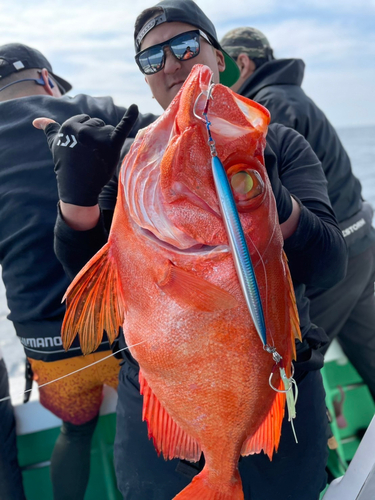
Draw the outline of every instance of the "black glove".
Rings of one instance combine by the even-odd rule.
[[[265,164],[267,172],[272,188],[276,203],[280,225],[281,224],[286,221],[291,215],[293,208],[292,198],[289,192],[282,184],[279,177],[278,164],[276,155],[267,144],[264,152]]]
[[[53,156],[60,200],[67,203],[82,206],[95,206],[98,202],[98,197],[102,189],[112,177],[120,158],[120,154],[123,143],[130,132],[138,116],[138,109],[136,105],[131,105],[117,126],[106,125],[102,120],[84,115],[73,116],[62,124],[52,123],[45,128],[48,144]]]

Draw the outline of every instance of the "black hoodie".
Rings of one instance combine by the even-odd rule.
[[[279,123],[294,129],[305,137],[320,160],[328,182],[328,192],[332,206],[342,229],[347,236],[346,241],[353,255],[365,250],[374,239],[374,231],[371,227],[372,211],[367,204],[363,207],[361,195],[361,185],[359,181],[353,174],[349,158],[337,135],[335,130],[325,115],[301,88],[305,66],[303,61],[299,59],[276,59],[266,63],[254,72],[239,89],[238,93],[263,105],[271,112],[271,122]],[[361,220],[365,221],[364,225],[358,224],[358,230],[356,235],[350,231],[344,231],[348,227],[352,227]]]
[[[10,313],[8,317],[13,323],[28,356],[34,359],[52,361],[82,354],[77,340],[67,354],[63,348],[60,333],[65,307],[61,300],[70,282],[54,253],[53,245],[58,195],[53,161],[44,133],[32,127],[32,121],[39,116],[51,117],[61,123],[72,116],[82,113],[101,118],[108,124],[117,125],[125,112],[125,108],[116,106],[110,97],[95,98],[85,95],[57,98],[45,95],[34,95],[0,102],[0,261]],[[155,115],[141,115],[130,135],[134,137],[139,128],[146,126],[155,119]],[[99,349],[110,349],[106,340]]]

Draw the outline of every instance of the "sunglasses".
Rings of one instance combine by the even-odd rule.
[[[176,59],[183,61],[191,59],[197,56],[200,52],[200,37],[203,37],[207,42],[211,44],[210,40],[205,33],[200,30],[195,30],[179,34],[162,43],[150,47],[136,54],[135,59],[142,73],[146,75],[150,75],[158,72],[163,69],[166,56],[164,48],[168,47]]]

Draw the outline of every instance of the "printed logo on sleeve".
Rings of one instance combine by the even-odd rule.
[[[347,228],[342,231],[343,236],[346,237],[357,231],[366,224],[366,222],[363,217],[361,219]]]

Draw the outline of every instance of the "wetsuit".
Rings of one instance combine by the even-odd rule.
[[[69,282],[53,250],[53,235],[58,197],[53,160],[43,133],[32,126],[32,122],[36,117],[46,116],[61,123],[73,115],[86,114],[100,118],[109,124],[117,125],[125,112],[125,108],[115,106],[111,97],[95,98],[85,95],[57,98],[46,95],[34,95],[0,102],[0,261],[11,320],[34,370],[34,378],[41,384],[54,379],[104,355],[102,351],[112,352],[106,338],[92,358],[83,357],[77,340],[67,354],[62,347],[60,332],[65,306],[60,302]],[[93,376],[89,370],[82,372],[82,376],[70,377],[40,390],[40,402],[64,421],[63,428],[54,450],[51,465],[55,499],[82,500],[89,474],[90,443],[102,397],[103,382],[116,387],[118,379],[118,360],[112,357],[107,361],[101,363]],[[152,115],[140,116],[130,135],[134,137],[138,129],[145,126],[156,118]],[[67,482],[64,468],[67,462],[70,467],[71,476]]]
[[[328,288],[344,277],[346,266],[346,246],[330,205],[326,189],[326,181],[320,163],[303,137],[292,130],[279,125],[272,125],[269,130],[265,155],[266,166],[276,158],[280,178],[284,186],[302,202],[300,222],[295,233],[285,241],[285,250],[289,260],[299,312],[303,342],[297,344],[298,358],[296,365],[296,377],[301,393],[297,406],[296,430],[301,444],[295,444],[290,425],[284,420],[280,449],[271,463],[263,454],[246,457],[240,460],[240,468],[246,499],[268,500],[277,494],[278,500],[297,499],[316,500],[326,481],[325,466],[328,453],[327,448],[328,425],[325,408],[324,391],[319,370],[323,363],[323,357],[317,349],[328,340],[324,332],[310,323],[308,309],[308,302],[304,297],[305,283]],[[169,461],[157,456],[152,441],[148,440],[146,423],[141,421],[142,409],[142,398],[139,393],[138,365],[128,352],[120,370],[118,393],[117,424],[115,447],[115,464],[119,489],[126,500],[145,498],[152,500],[164,500],[172,498],[187,485],[203,464],[192,464],[176,459]],[[115,204],[117,181],[115,177],[103,190],[99,200],[104,215],[95,228],[88,231],[77,232],[67,226],[59,214],[56,225],[55,238],[56,253],[71,277],[84,265],[89,254],[93,255],[106,241],[105,221],[109,220]]]
[[[263,64],[242,85],[238,93],[264,105],[270,111],[272,122],[283,124],[296,130],[306,138],[321,162],[328,182],[328,195],[349,249],[348,271],[344,280],[328,290],[315,286],[308,286],[306,293],[311,300],[310,311],[312,321],[323,328],[331,340],[337,337],[345,353],[368,385],[375,399],[375,302],[374,291],[375,269],[375,230],[372,226],[373,208],[362,200],[360,183],[353,173],[349,157],[343,147],[335,130],[325,115],[304,92],[301,87],[305,65],[301,59],[276,59]],[[323,353],[328,349],[328,344],[323,349]]]

